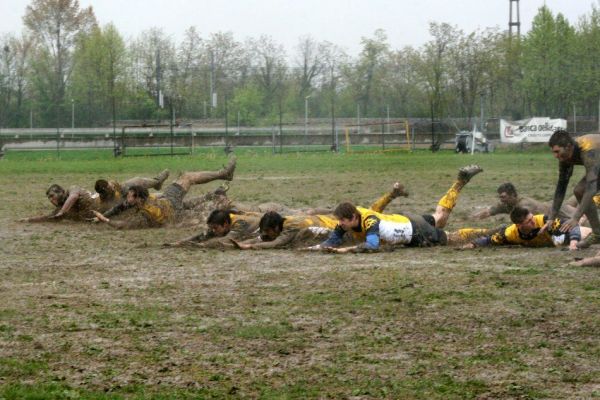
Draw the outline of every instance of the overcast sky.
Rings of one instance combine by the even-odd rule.
[[[309,35],[318,41],[329,41],[341,47],[352,56],[359,54],[361,37],[372,37],[375,30],[380,28],[386,30],[392,49],[399,49],[407,45],[418,47],[429,40],[428,22],[445,22],[456,26],[466,32],[471,32],[479,28],[494,27],[507,28],[509,17],[509,0],[266,0],[215,0],[209,1],[195,0],[79,0],[82,7],[91,5],[100,24],[114,23],[125,38],[132,38],[150,27],[159,27],[177,43],[181,41],[184,31],[193,25],[204,38],[210,33],[231,31],[236,39],[242,41],[248,37],[258,37],[263,34],[271,36],[285,47],[288,54],[292,54],[300,37]],[[520,0],[521,33],[527,32],[538,9],[545,3],[554,14],[562,13],[572,24],[576,24],[581,16],[590,13],[593,5],[599,6],[600,0]],[[0,0],[0,34],[21,32],[23,28],[22,19],[29,0]]]

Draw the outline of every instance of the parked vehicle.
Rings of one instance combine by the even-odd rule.
[[[455,139],[455,149],[456,153],[463,153],[482,152],[484,153],[493,152],[493,144],[488,142],[488,141],[484,134],[476,129],[475,125],[472,132],[465,131],[461,131],[456,134]],[[474,150],[473,147],[473,141],[474,143]]]

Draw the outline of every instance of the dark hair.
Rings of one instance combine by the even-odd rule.
[[[63,195],[65,192],[65,191],[60,185],[56,184],[52,184],[47,190],[46,192],[46,196],[48,196],[51,194]]]
[[[352,203],[348,202],[343,202],[338,205],[335,209],[333,213],[336,218],[340,219],[344,218],[347,219],[352,219],[354,215],[360,218],[360,213],[356,207]]]
[[[213,210],[209,215],[206,221],[207,225],[215,225],[224,226],[226,222],[227,223],[231,224],[231,220],[230,211],[228,210]]]
[[[261,232],[267,229],[272,229],[279,228],[279,232],[283,231],[283,226],[285,219],[278,213],[274,211],[269,211],[264,214],[261,218],[259,222],[259,228]]]
[[[135,198],[138,198],[144,201],[148,200],[149,194],[148,189],[144,187],[139,185],[134,185],[130,187],[129,186],[128,192],[132,192]]]
[[[506,193],[512,196],[517,196],[517,192],[515,187],[511,182],[507,182],[502,184],[497,188],[497,194]]]
[[[515,224],[521,224],[526,218],[530,213],[530,211],[526,208],[516,206],[512,211],[511,210],[510,217],[511,221]]]
[[[101,199],[104,200],[114,197],[114,191],[110,190],[108,181],[103,179],[100,179],[95,182],[95,191],[99,194]]]
[[[549,147],[559,146],[560,147],[566,147],[570,144],[575,145],[575,141],[567,131],[563,130],[557,130],[551,136],[548,143]]]
[[[67,198],[66,192],[60,185],[56,184],[53,184],[47,189],[46,194],[47,198],[51,195],[53,195],[57,197],[57,204],[58,206],[62,206],[65,202]]]

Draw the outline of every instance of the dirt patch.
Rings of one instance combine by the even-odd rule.
[[[21,224],[15,219],[47,209],[43,198],[46,176],[33,174],[17,187],[5,177],[0,179],[2,186],[11,188],[0,211],[0,304],[0,384],[30,383],[35,386],[59,382],[73,388],[124,393],[141,385],[148,393],[181,390],[216,396],[267,397],[285,394],[292,397],[536,398],[591,397],[599,391],[600,280],[597,269],[564,267],[573,255],[554,249],[493,249],[462,251],[451,248],[403,249],[379,254],[340,255],[279,251],[227,252],[161,248],[158,244],[186,237],[195,231],[195,226],[124,232],[87,224]],[[314,178],[298,174],[267,179],[269,183],[249,184],[253,177],[242,173],[238,183],[234,182],[229,195],[245,202],[277,201],[294,207],[331,205],[348,197],[366,205],[399,176],[384,168],[376,180],[367,172],[335,173]],[[434,170],[402,170],[412,196],[390,205],[390,211],[424,212],[432,209],[454,177]],[[448,228],[464,227],[473,208],[493,202],[495,188],[506,176],[498,171],[481,180],[479,175],[464,191]],[[526,175],[551,191],[551,177],[545,177],[543,164]],[[76,176],[79,181],[93,181],[93,176]]]

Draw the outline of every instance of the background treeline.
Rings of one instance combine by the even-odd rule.
[[[340,117],[425,117],[435,119],[450,117],[477,118],[483,105],[486,116],[505,116],[515,119],[535,115],[566,118],[576,108],[578,115],[598,114],[600,91],[600,10],[594,6],[574,24],[544,6],[539,9],[530,31],[518,37],[495,28],[467,33],[446,23],[430,23],[431,40],[419,48],[391,49],[383,29],[362,40],[362,49],[358,57],[350,57],[334,44],[307,37],[299,38],[297,45],[290,54],[273,37],[263,36],[238,42],[230,31],[202,36],[191,26],[180,43],[176,43],[161,29],[151,29],[127,42],[113,24],[100,26],[91,8],[81,9],[77,0],[33,0],[24,12],[25,32],[0,37],[0,127],[43,127],[70,126],[74,109],[76,126],[110,126],[113,120],[154,120],[168,118],[171,106],[178,120],[207,119],[249,126],[272,123],[292,123],[304,118],[307,111],[311,118]],[[159,89],[164,95],[165,108],[158,107]]]

